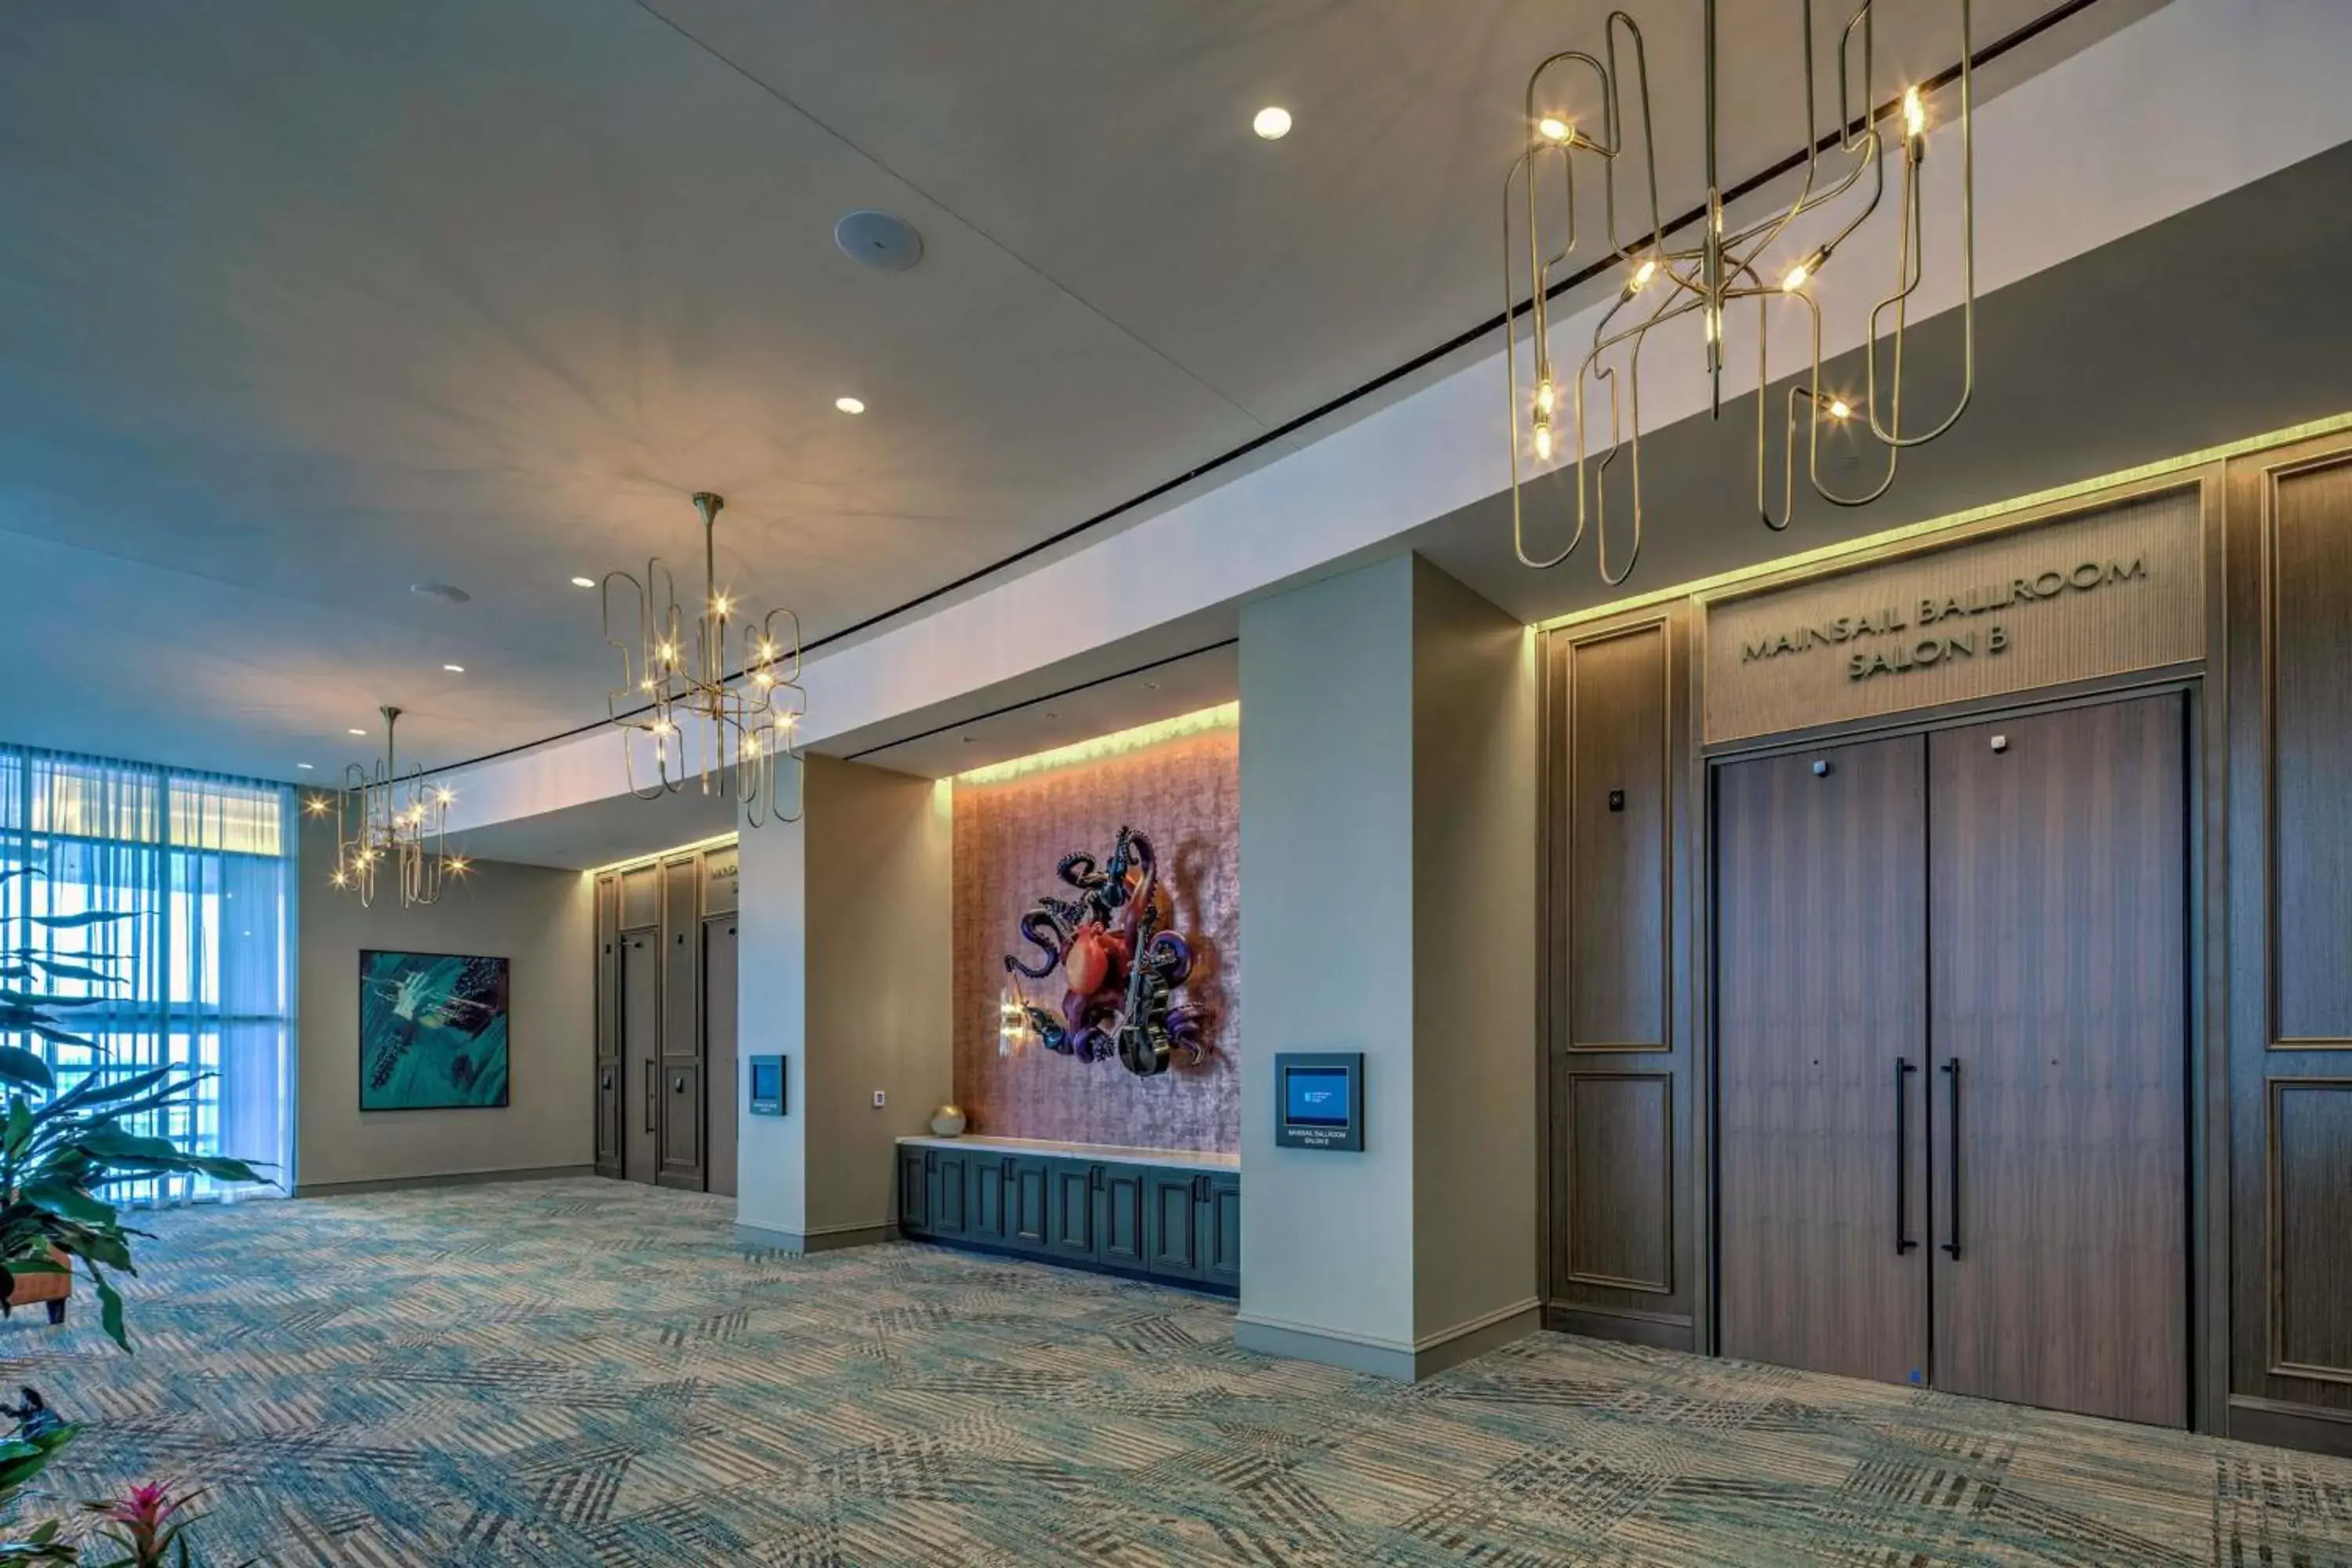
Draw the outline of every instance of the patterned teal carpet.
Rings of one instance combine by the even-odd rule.
[[[1148,1287],[899,1244],[797,1260],[730,1245],[731,1202],[581,1179],[165,1214],[131,1315],[138,1356],[115,1353],[85,1321],[57,1331],[21,1313],[0,1330],[4,1383],[33,1382],[91,1429],[54,1478],[67,1499],[161,1475],[214,1486],[205,1539],[225,1561],[312,1565],[1046,1564],[1559,1565],[2352,1563],[2352,1464],[1935,1395],[1542,1335],[1411,1389],[1236,1350],[1229,1304]]]

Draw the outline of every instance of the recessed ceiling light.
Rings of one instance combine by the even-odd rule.
[[[583,588],[593,588],[596,584],[593,579],[584,576],[575,576],[571,579],[572,584],[575,586]]]
[[[1253,130],[1260,138],[1270,141],[1278,140],[1286,135],[1292,128],[1292,116],[1287,110],[1278,106],[1267,106],[1257,112],[1252,122]]]
[[[456,673],[465,673],[465,667],[459,664],[452,663],[446,663],[442,668],[447,672]]]
[[[363,728],[352,727],[348,730],[347,733],[356,736],[364,736],[367,732]]]
[[[470,601],[470,595],[461,588],[444,583],[418,583],[412,585],[412,594],[449,605],[461,605]]]
[[[1148,680],[1142,683],[1147,689],[1155,690],[1160,689],[1160,683]]]
[[[845,395],[835,399],[834,406],[840,412],[852,416],[862,414],[866,409],[866,405],[856,397]]]
[[[304,771],[311,771],[314,765],[307,762],[302,762],[296,764],[299,769]]]

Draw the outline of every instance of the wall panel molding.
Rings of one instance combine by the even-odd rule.
[[[2268,1371],[2271,1375],[2352,1384],[2352,1077],[2283,1077],[2268,1079],[2264,1136]]]
[[[1563,1045],[1577,1053],[1672,1050],[1675,808],[1671,767],[1674,734],[1669,623],[1664,614],[1566,640],[1567,712],[1565,798],[1558,805],[1571,888],[1563,920],[1568,969]]]
[[[1666,1070],[1589,1070],[1572,1068],[1564,1072],[1561,1112],[1567,1189],[1560,1211],[1566,1279],[1574,1283],[1657,1295],[1675,1293],[1675,1202],[1674,1073]]]

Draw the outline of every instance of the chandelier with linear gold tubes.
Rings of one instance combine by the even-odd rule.
[[[1526,298],[1531,330],[1526,348],[1507,331],[1514,545],[1524,565],[1547,569],[1569,558],[1592,532],[1601,577],[1612,587],[1630,577],[1643,548],[1642,363],[1653,334],[1681,321],[1710,382],[1710,414],[1720,418],[1732,307],[1752,300],[1757,370],[1756,510],[1766,528],[1784,531],[1794,516],[1798,426],[1806,432],[1805,470],[1812,491],[1835,507],[1864,507],[1888,492],[1902,453],[1949,431],[1973,395],[1975,271],[1970,3],[1958,0],[1958,141],[1962,288],[1962,376],[1956,402],[1938,420],[1922,423],[1904,407],[1905,351],[1910,309],[1925,273],[1922,172],[1931,132],[1928,96],[1914,85],[1881,102],[1874,70],[1874,0],[1861,0],[1838,36],[1837,121],[1820,134],[1812,0],[1792,0],[1801,18],[1805,112],[1803,175],[1793,198],[1734,228],[1727,220],[1718,157],[1717,0],[1703,0],[1705,200],[1696,243],[1671,248],[1660,213],[1650,93],[1642,32],[1623,10],[1605,19],[1601,56],[1572,49],[1547,57],[1529,76],[1524,102],[1528,141],[1506,178],[1504,211],[1506,321]],[[1896,162],[1892,282],[1869,312],[1862,388],[1836,391],[1822,384],[1821,284],[1846,243],[1885,202],[1889,161]],[[1623,279],[1568,374],[1553,361],[1551,291],[1580,244],[1576,174],[1598,161],[1608,245]],[[1779,309],[1801,310],[1811,342],[1811,374],[1790,387],[1782,428],[1778,513],[1769,500],[1769,326]],[[1539,470],[1572,458],[1573,523],[1565,544],[1547,556],[1528,550],[1523,443]],[[1884,469],[1865,489],[1842,491],[1822,479],[1820,458],[1823,423],[1866,434],[1885,453]],[[1639,231],[1620,231],[1618,174],[1639,156],[1648,221]],[[1612,562],[1608,500],[1611,488],[1622,487],[1631,534]],[[1578,121],[1573,85],[1586,83],[1600,124]],[[1628,145],[1627,89],[1641,127],[1638,154]],[[1605,440],[1594,436],[1605,401]]]
[[[403,710],[388,704],[379,709],[385,724],[385,753],[371,764],[347,763],[344,789],[337,795],[313,795],[304,807],[313,818],[334,817],[338,847],[329,883],[335,889],[355,893],[363,907],[372,906],[381,887],[390,885],[404,908],[436,903],[449,879],[464,877],[470,866],[465,856],[448,851],[446,837],[446,813],[455,797],[451,789],[428,778],[420,766],[402,773],[396,752],[396,724]]]
[[[704,491],[692,497],[704,528],[705,591],[695,616],[683,615],[670,570],[658,556],[648,561],[643,580],[627,571],[610,571],[602,581],[605,640],[619,655],[620,682],[610,693],[608,712],[621,733],[627,785],[640,799],[656,800],[696,784],[704,795],[730,794],[746,826],[800,819],[802,762],[794,730],[805,709],[799,619],[792,610],[777,608],[755,618],[719,585],[716,575],[715,525],[724,498]],[[779,773],[785,775],[784,807],[779,805]]]

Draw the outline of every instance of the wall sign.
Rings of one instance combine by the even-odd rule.
[[[2201,492],[2194,484],[2074,516],[1706,604],[1705,738],[1718,742],[2199,659],[2204,656]]]
[[[749,1079],[748,1112],[752,1116],[781,1117],[786,1113],[785,1097],[786,1091],[784,1059],[782,1055],[754,1055],[748,1058]]]
[[[1278,1053],[1276,1061],[1278,1146],[1357,1152],[1363,1150],[1363,1058],[1361,1053]]]

